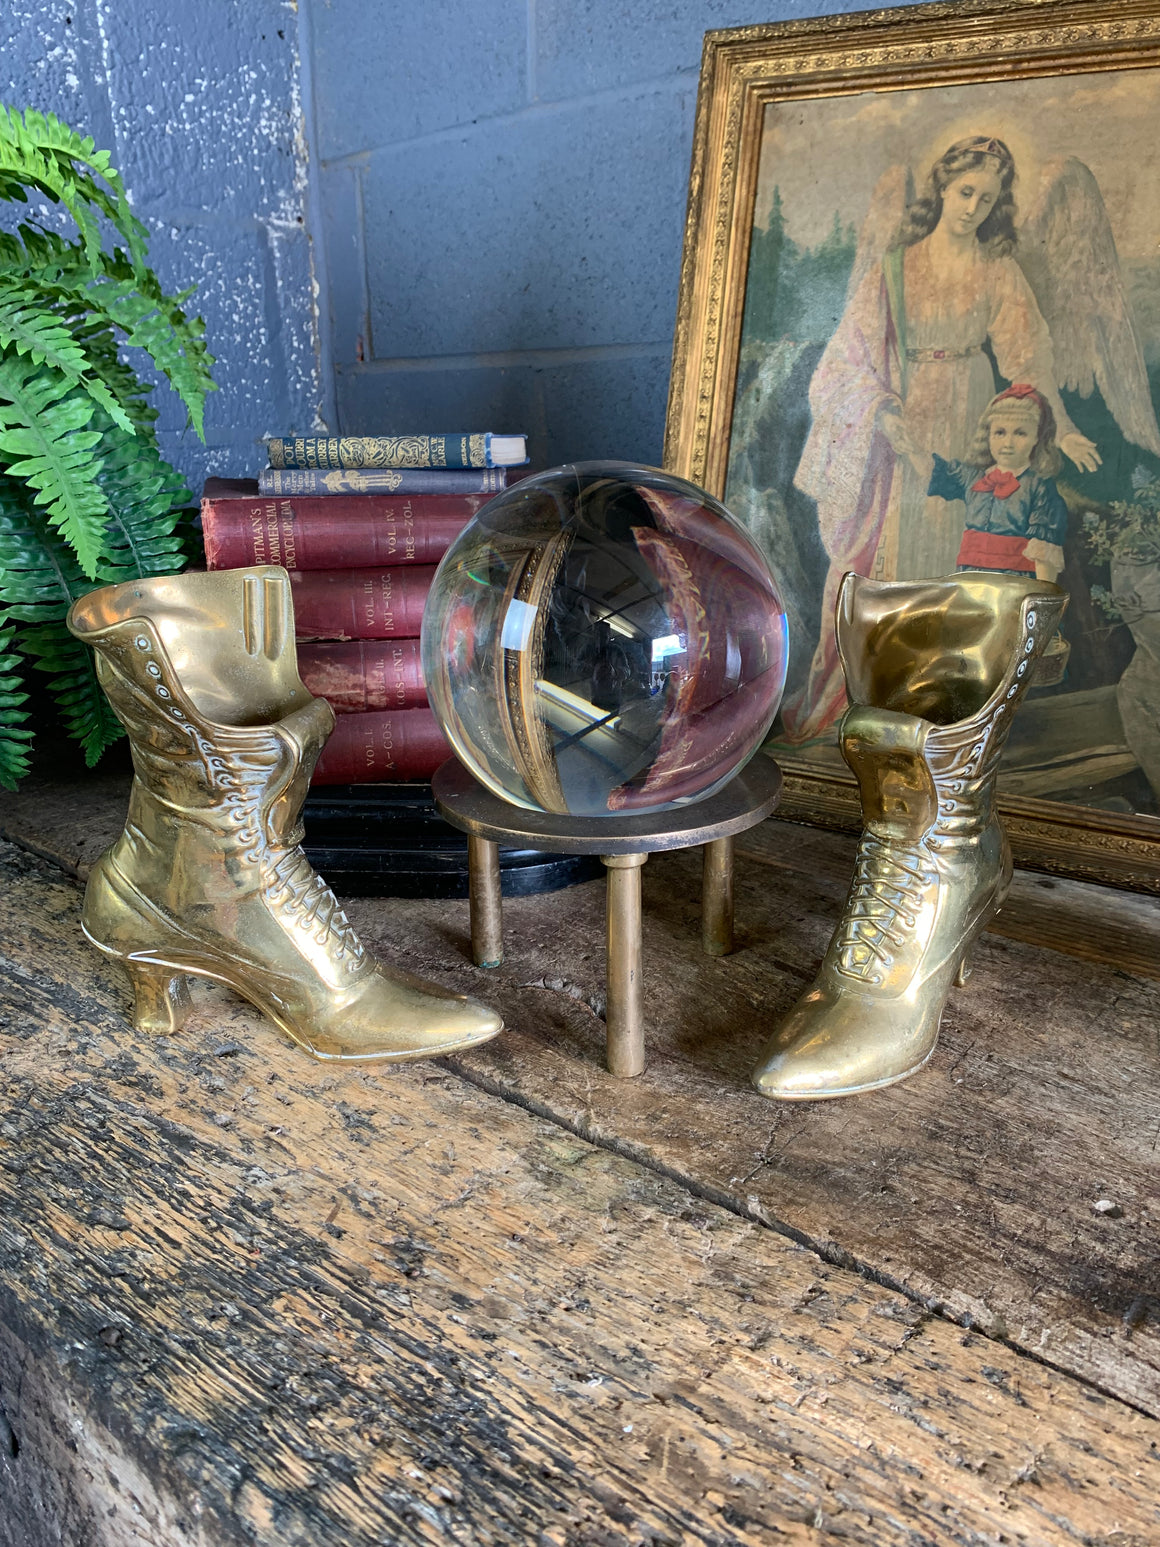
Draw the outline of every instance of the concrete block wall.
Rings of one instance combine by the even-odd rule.
[[[261,435],[306,432],[319,423],[320,367],[309,241],[307,156],[299,80],[298,25],[294,6],[279,0],[204,0],[178,6],[158,0],[5,0],[0,21],[0,99],[12,106],[50,111],[109,150],[151,235],[151,263],[170,292],[198,285],[191,309],[204,316],[219,388],[206,403],[207,446],[185,427],[185,409],[166,385],[155,392],[162,448],[197,491],[205,474],[245,475],[262,464]],[[0,205],[0,218],[15,225],[14,207]],[[64,230],[71,223],[50,212]]]
[[[202,0],[180,7],[163,0],[8,0],[0,27],[0,96],[11,105],[54,112],[110,150],[152,235],[152,262],[170,291],[196,283],[221,389],[207,403],[207,447],[185,428],[182,406],[164,386],[157,392],[163,448],[196,488],[207,473],[250,475],[261,465],[264,434],[485,427],[527,429],[538,464],[602,455],[660,461],[700,52],[706,29],[855,8],[850,0],[337,0]]]
[[[606,456],[660,462],[700,55],[705,30],[858,8],[853,4],[795,0],[435,0],[416,5],[347,0],[304,0],[303,58],[309,60],[311,121],[321,235],[322,343],[328,419],[346,434],[478,428],[527,430],[538,464]]]

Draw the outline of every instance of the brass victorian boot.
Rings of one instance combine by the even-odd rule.
[[[952,981],[965,982],[968,952],[1006,895],[1012,870],[1008,842],[992,803],[997,765],[1013,716],[1039,657],[1054,634],[1068,597],[1058,587],[1026,576],[966,570],[942,580],[888,583],[847,575],[839,595],[836,630],[851,705],[840,726],[841,753],[858,778],[865,825],[846,906],[814,984],[778,1027],[752,1077],[761,1094],[791,1101],[851,1095],[900,1081],[925,1063],[936,1043],[940,1018]]]
[[[95,864],[86,891],[82,925],[92,944],[127,968],[135,994],[135,1024],[142,1030],[173,1033],[191,1008],[185,979],[192,974],[223,982],[255,1005],[300,1045],[319,1059],[403,1059],[453,1051],[492,1037],[503,1027],[498,1014],[469,999],[387,970],[367,955],[330,889],[314,872],[301,849],[300,813],[315,762],[335,722],[329,704],[308,694],[297,673],[290,585],[285,570],[266,565],[246,570],[156,578],[97,589],[74,604],[68,620],[71,631],[96,649],[98,678],[130,739],[135,773],[124,834]]]

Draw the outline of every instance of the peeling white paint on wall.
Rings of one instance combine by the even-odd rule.
[[[0,98],[14,106],[51,111],[111,151],[137,212],[151,232],[151,261],[170,292],[198,285],[189,307],[204,317],[220,390],[206,402],[207,447],[183,429],[185,412],[166,387],[155,393],[163,448],[196,488],[208,472],[251,475],[262,461],[259,437],[269,433],[303,433],[319,427],[320,385],[317,294],[307,222],[309,184],[295,7],[282,0],[201,0],[175,8],[155,0],[8,0],[5,10],[10,41],[0,68]],[[66,231],[72,223],[46,207],[47,221]]]

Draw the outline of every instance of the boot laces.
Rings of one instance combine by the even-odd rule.
[[[252,783],[229,768],[223,758],[211,757],[211,770],[224,794],[225,810],[246,860],[260,866],[267,901],[303,930],[313,930],[318,944],[333,944],[338,960],[346,960],[348,972],[357,972],[365,960],[365,953],[357,934],[328,884],[317,874],[299,845],[277,852],[263,838],[261,806],[265,784],[258,779]]]
[[[267,888],[268,901],[293,918],[298,927],[314,930],[319,944],[334,941],[339,959],[349,956],[348,971],[356,971],[364,958],[364,951],[358,936],[330,887],[315,871],[300,846],[281,853],[270,866]]]
[[[939,879],[924,845],[888,842],[865,832],[858,851],[853,882],[834,942],[838,971],[869,985],[881,983],[898,950],[906,944],[918,920],[928,888]]]

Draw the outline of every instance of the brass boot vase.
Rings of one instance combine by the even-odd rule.
[[[1012,871],[1009,845],[993,803],[997,766],[1014,713],[1067,604],[1066,592],[1028,576],[966,570],[943,580],[889,583],[846,575],[837,604],[837,637],[851,704],[840,726],[841,753],[857,777],[865,822],[847,903],[814,984],[777,1028],[753,1075],[756,1089],[775,1100],[815,1100],[855,1094],[892,1084],[919,1070],[935,1048],[942,1011],[952,984],[965,981],[971,947],[1005,898]]]
[[[256,1006],[301,1047],[323,1060],[398,1060],[445,1053],[489,1039],[503,1027],[499,1015],[475,1001],[387,969],[367,955],[336,899],[302,853],[300,814],[314,766],[335,721],[328,703],[311,697],[298,676],[290,584],[284,569],[265,567],[154,578],[98,589],[74,603],[67,621],[72,632],[95,649],[98,678],[130,740],[135,775],[124,833],[93,867],[83,906],[83,928],[92,945],[124,966],[133,984],[135,1026],[144,1031],[175,1034],[191,1008],[186,978],[197,975],[225,984]]]

